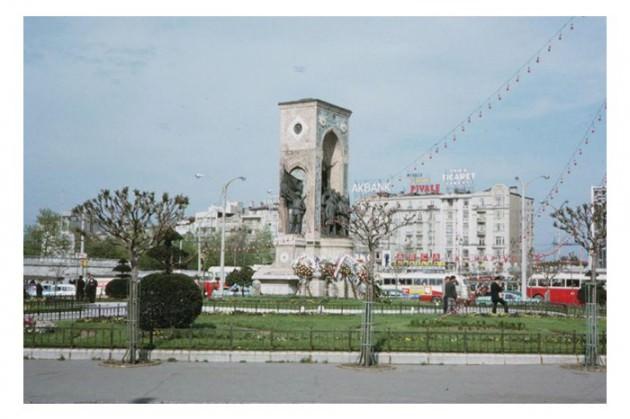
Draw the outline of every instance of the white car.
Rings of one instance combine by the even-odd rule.
[[[42,284],[42,297],[72,297],[76,295],[76,289],[75,285],[69,284]],[[27,289],[27,293],[32,297],[37,297],[36,286],[31,286]]]

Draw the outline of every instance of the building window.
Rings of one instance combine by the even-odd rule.
[[[495,224],[495,231],[498,232],[503,232],[505,227],[504,224],[500,223],[496,223],[498,224]]]
[[[504,244],[504,237],[502,236],[496,236],[495,240],[495,244],[498,246],[503,246]]]

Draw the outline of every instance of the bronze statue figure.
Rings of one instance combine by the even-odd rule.
[[[301,234],[303,217],[306,210],[303,194],[303,181],[284,170],[281,185],[280,196],[285,199],[287,206],[289,215],[288,220],[288,234]]]

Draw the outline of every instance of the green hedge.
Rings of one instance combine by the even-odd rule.
[[[106,295],[111,298],[120,299],[126,299],[128,295],[129,279],[127,278],[115,278],[107,283],[105,290]]]
[[[140,284],[140,327],[146,331],[163,328],[182,328],[190,326],[201,312],[202,308],[202,293],[200,289],[194,282],[192,278],[182,274],[171,274],[160,273],[149,275],[143,278]]]

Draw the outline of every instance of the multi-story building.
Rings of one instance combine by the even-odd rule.
[[[401,228],[381,243],[381,247],[377,253],[377,261],[383,266],[398,265],[443,266],[465,272],[504,272],[510,269],[517,269],[521,262],[521,196],[514,187],[510,188],[502,184],[498,184],[481,192],[414,194],[388,195],[384,194],[375,199],[384,200],[393,205],[400,205],[401,214],[412,212],[417,213],[417,222]],[[533,241],[533,198],[526,198],[526,247],[531,250]],[[355,247],[360,254],[362,248],[358,242]]]
[[[278,215],[278,208],[277,203],[270,204],[261,203],[257,205],[252,204],[246,207],[240,202],[233,201],[226,204],[226,233],[233,232],[244,228],[250,234],[269,228],[274,239],[277,233]],[[193,222],[181,222],[176,229],[181,234],[191,233],[197,236],[204,237],[221,231],[222,225],[222,214],[223,210],[222,206],[211,205],[207,211],[194,213]]]

